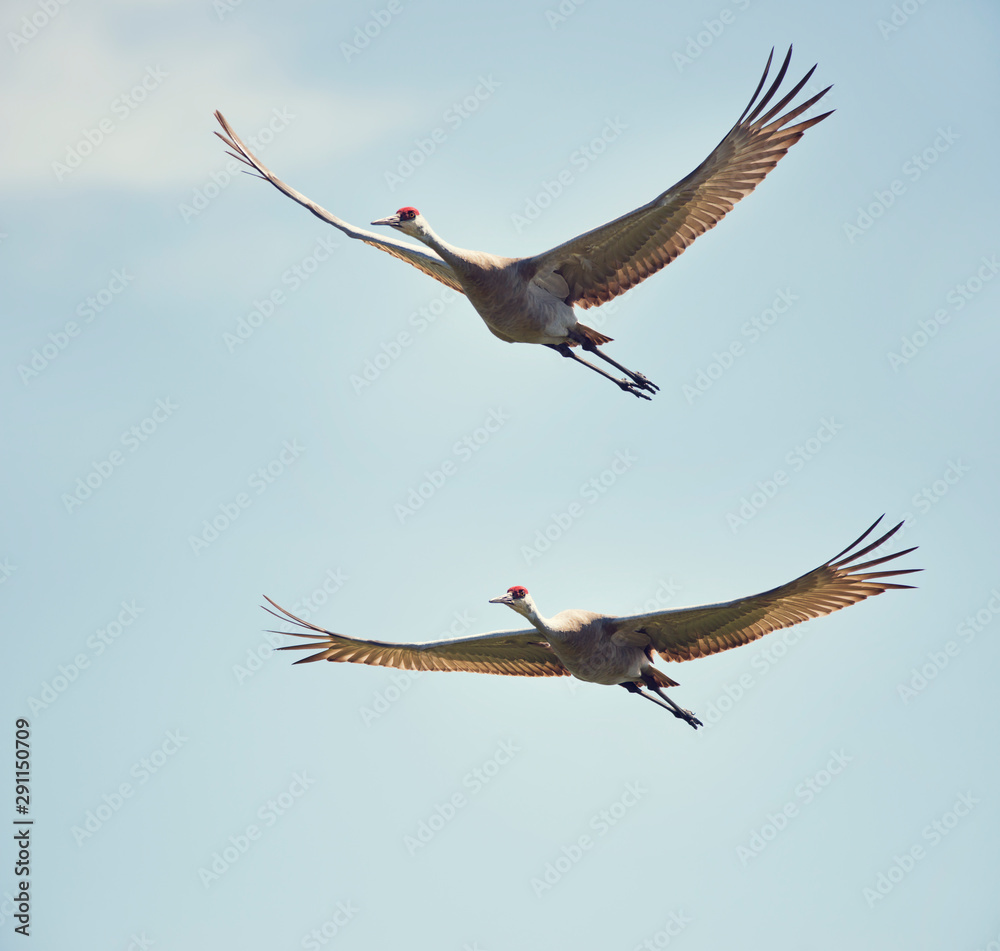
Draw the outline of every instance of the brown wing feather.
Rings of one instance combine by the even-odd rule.
[[[566,302],[586,308],[607,302],[657,272],[681,254],[697,237],[716,225],[740,199],[750,194],[805,131],[825,118],[829,112],[791,126],[787,125],[824,96],[830,86],[775,120],[774,116],[789,103],[811,77],[815,66],[782,98],[765,113],[760,114],[770,104],[787,71],[791,54],[790,48],[773,84],[754,106],[772,63],[773,49],[753,97],[737,123],[697,169],[648,204],[556,248],[526,260],[541,275],[555,271],[567,282],[570,292]]]
[[[278,650],[313,650],[317,652],[295,663],[304,663],[318,661],[345,662],[413,670],[457,671],[520,676],[569,676],[568,672],[536,630],[495,632],[468,638],[409,644],[394,644],[380,641],[356,639],[328,631],[293,615],[270,599],[265,598],[276,610],[263,608],[284,622],[290,622],[314,633],[278,631],[274,632],[307,639],[306,643],[288,645]]]
[[[915,549],[911,548],[862,563],[856,561],[884,543],[900,529],[902,522],[862,550],[854,550],[879,524],[881,517],[852,545],[821,566],[786,584],[762,593],[730,602],[618,619],[616,630],[644,633],[655,650],[668,661],[682,661],[706,656],[751,642],[773,631],[830,613],[891,589],[909,588],[913,586],[886,582],[882,579],[917,571],[922,569],[899,569],[873,572],[865,570],[901,557]]]

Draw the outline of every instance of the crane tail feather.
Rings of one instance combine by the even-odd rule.
[[[613,338],[609,337],[590,327],[578,323],[575,329],[591,343],[596,346],[600,346],[612,342]]]
[[[646,672],[651,674],[660,687],[675,687],[680,685],[677,682],[660,670],[654,667],[649,667]]]

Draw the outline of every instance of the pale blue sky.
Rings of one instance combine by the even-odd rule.
[[[998,13],[993,3],[535,3],[461,4],[69,3],[48,21],[39,3],[15,0],[3,12],[2,188],[4,517],[0,606],[7,638],[0,724],[10,745],[17,716],[32,721],[32,948],[431,948],[435,950],[673,947],[981,949],[1000,934],[998,714],[997,300]],[[412,204],[453,244],[511,255],[536,253],[647,201],[701,162],[744,109],[770,49],[794,42],[793,78],[813,65],[835,115],[809,132],[760,188],[671,267],[588,319],[615,339],[608,352],[663,387],[644,404],[545,349],[498,342],[470,307],[415,270],[338,234],[258,180],[229,174],[211,114],[218,107],[286,182],[358,225]],[[722,600],[779,585],[834,555],[880,514],[909,520],[903,539],[919,584],[721,656],[671,667],[677,700],[714,724],[698,733],[616,688],[322,664],[296,668],[271,650],[262,593],[344,634],[411,641],[520,625],[510,611],[486,602],[514,584],[526,585],[545,614],[576,606],[613,613]],[[0,869],[0,945],[12,947],[12,860]],[[447,464],[447,478],[417,511],[405,512],[411,491]],[[581,513],[544,553],[535,540],[575,505]]]

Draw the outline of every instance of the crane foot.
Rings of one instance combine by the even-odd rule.
[[[647,400],[651,400],[651,397],[642,391],[638,384],[632,382],[627,380],[616,380],[621,389],[631,393],[639,398]]]
[[[695,729],[704,725],[699,719],[686,709],[680,708],[680,712],[672,711],[676,717],[682,719]]]
[[[649,380],[642,374],[634,371],[631,375],[636,384],[642,388],[648,390],[652,393],[658,392],[660,388]]]

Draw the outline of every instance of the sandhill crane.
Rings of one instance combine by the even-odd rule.
[[[773,60],[773,48],[752,99],[735,125],[699,167],[644,206],[541,254],[525,258],[511,258],[460,249],[439,238],[416,208],[405,207],[370,224],[390,227],[422,242],[429,250],[357,227],[338,218],[277,178],[243,143],[220,112],[214,112],[225,134],[216,132],[233,155],[276,188],[340,231],[405,261],[467,297],[494,335],[505,341],[541,344],[594,370],[636,396],[647,400],[659,389],[643,375],[629,370],[598,349],[613,339],[577,321],[573,306],[587,308],[605,303],[649,277],[680,255],[697,237],[716,225],[739,200],[750,193],[808,128],[821,122],[830,112],[788,125],[825,95],[830,86],[775,119],[811,78],[815,66],[779,101],[770,105],[786,74],[792,52],[790,47],[773,83],[758,102]],[[619,379],[573,352],[578,346],[624,373],[627,379]]]
[[[525,676],[572,676],[587,682],[621,686],[663,707],[696,729],[702,721],[670,699],[661,689],[679,684],[652,664],[655,653],[667,661],[687,661],[746,644],[770,632],[830,613],[888,590],[914,587],[882,580],[922,569],[866,570],[908,554],[914,547],[862,563],[856,561],[886,542],[902,527],[902,522],[864,548],[856,550],[881,521],[881,517],[852,544],[821,566],[782,586],[734,601],[621,617],[569,609],[547,619],[540,614],[526,588],[517,585],[489,603],[505,604],[532,623],[531,629],[496,631],[476,636],[419,643],[394,643],[353,638],[326,630],[297,617],[267,598],[276,611],[264,608],[276,617],[310,631],[274,632],[308,639],[278,650],[318,650],[298,663],[326,660],[414,670],[462,671]]]

